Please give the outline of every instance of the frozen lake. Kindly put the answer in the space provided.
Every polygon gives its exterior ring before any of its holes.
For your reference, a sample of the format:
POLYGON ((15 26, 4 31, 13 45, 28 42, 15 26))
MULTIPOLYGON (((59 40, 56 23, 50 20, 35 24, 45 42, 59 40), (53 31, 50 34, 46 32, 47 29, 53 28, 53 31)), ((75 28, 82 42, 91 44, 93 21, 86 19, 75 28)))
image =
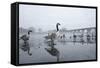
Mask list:
MULTIPOLYGON (((96 59, 96 49, 95 51, 96 47, 96 44, 94 43, 84 43, 82 46, 82 43, 76 42, 75 44, 72 42, 65 42, 61 41, 63 42, 57 42, 56 40, 55 44, 56 42, 55 49, 57 49, 59 52, 59 62, 62 61, 69 61, 84 60, 91 60, 96 59)), ((19 50, 19 62, 20 64, 29 63, 35 63, 50 62, 57 62, 57 57, 55 56, 53 56, 49 53, 47 52, 45 48, 50 48, 50 46, 48 46, 45 42, 45 38, 43 37, 47 34, 31 34, 31 37, 29 41, 30 47, 30 52, 33 54, 30 56, 26 53, 28 52, 24 52, 20 47, 19 50)), ((21 39, 19 42, 19 48, 23 43, 23 42, 21 39)))

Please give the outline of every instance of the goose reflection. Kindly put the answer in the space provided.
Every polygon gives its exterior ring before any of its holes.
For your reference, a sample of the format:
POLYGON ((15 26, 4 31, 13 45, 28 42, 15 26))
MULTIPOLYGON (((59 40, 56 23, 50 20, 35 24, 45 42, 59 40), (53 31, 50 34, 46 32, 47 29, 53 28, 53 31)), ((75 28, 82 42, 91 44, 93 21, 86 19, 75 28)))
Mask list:
POLYGON ((47 42, 47 44, 49 47, 50 48, 45 48, 46 51, 51 55, 57 57, 57 62, 59 62, 59 58, 60 52, 53 46, 57 45, 54 43, 54 40, 51 40, 47 42))
POLYGON ((55 44, 54 39, 49 39, 51 40, 47 40, 46 44, 50 47, 49 48, 45 48, 46 51, 51 55, 57 57, 57 62, 59 62, 59 58, 60 52, 55 48, 56 42, 55 44))
POLYGON ((60 53, 59 52, 56 48, 52 47, 50 48, 45 48, 46 51, 51 55, 57 57, 57 62, 59 62, 59 57, 60 53))

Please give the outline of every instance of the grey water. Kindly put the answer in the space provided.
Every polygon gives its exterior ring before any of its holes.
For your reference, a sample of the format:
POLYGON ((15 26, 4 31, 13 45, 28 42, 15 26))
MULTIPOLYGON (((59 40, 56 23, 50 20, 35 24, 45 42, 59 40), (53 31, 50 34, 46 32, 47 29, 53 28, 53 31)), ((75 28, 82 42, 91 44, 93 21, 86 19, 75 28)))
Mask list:
MULTIPOLYGON (((58 57, 51 54, 45 49, 50 49, 51 47, 47 45, 49 44, 45 43, 45 39, 44 36, 48 34, 44 33, 32 33, 30 37, 29 44, 30 48, 30 52, 33 54, 30 56, 27 54, 28 53, 24 51, 20 48, 19 49, 19 62, 20 64, 31 63, 36 63, 51 62, 57 62, 66 61, 70 61, 85 60, 91 60, 96 59, 96 43, 88 43, 90 44, 85 43, 83 44, 79 42, 73 43, 74 42, 62 41, 55 41, 55 44, 57 45, 54 45, 55 53, 56 51, 59 52, 59 59, 58 57), (59 61, 56 60, 58 59, 59 61)), ((20 47, 22 46, 23 42, 21 39, 19 42, 19 47, 20 47)))

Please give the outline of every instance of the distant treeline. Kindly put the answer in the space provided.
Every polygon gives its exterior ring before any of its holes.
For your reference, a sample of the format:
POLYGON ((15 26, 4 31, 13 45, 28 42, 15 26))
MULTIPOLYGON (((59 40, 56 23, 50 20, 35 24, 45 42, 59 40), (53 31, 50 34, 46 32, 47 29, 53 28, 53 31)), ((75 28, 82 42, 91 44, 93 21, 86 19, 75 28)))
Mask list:
POLYGON ((25 29, 20 27, 19 29, 19 33, 25 33, 29 30, 27 29, 25 29))

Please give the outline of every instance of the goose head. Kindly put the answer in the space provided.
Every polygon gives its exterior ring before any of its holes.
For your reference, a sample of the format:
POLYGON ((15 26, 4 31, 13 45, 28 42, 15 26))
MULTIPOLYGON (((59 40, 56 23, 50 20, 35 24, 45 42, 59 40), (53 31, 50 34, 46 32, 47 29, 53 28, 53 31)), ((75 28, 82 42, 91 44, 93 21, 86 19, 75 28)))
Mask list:
POLYGON ((57 33, 59 31, 59 27, 58 26, 62 24, 58 23, 56 25, 57 33))
POLYGON ((28 35, 31 35, 29 34, 33 31, 32 30, 28 30, 28 35))

